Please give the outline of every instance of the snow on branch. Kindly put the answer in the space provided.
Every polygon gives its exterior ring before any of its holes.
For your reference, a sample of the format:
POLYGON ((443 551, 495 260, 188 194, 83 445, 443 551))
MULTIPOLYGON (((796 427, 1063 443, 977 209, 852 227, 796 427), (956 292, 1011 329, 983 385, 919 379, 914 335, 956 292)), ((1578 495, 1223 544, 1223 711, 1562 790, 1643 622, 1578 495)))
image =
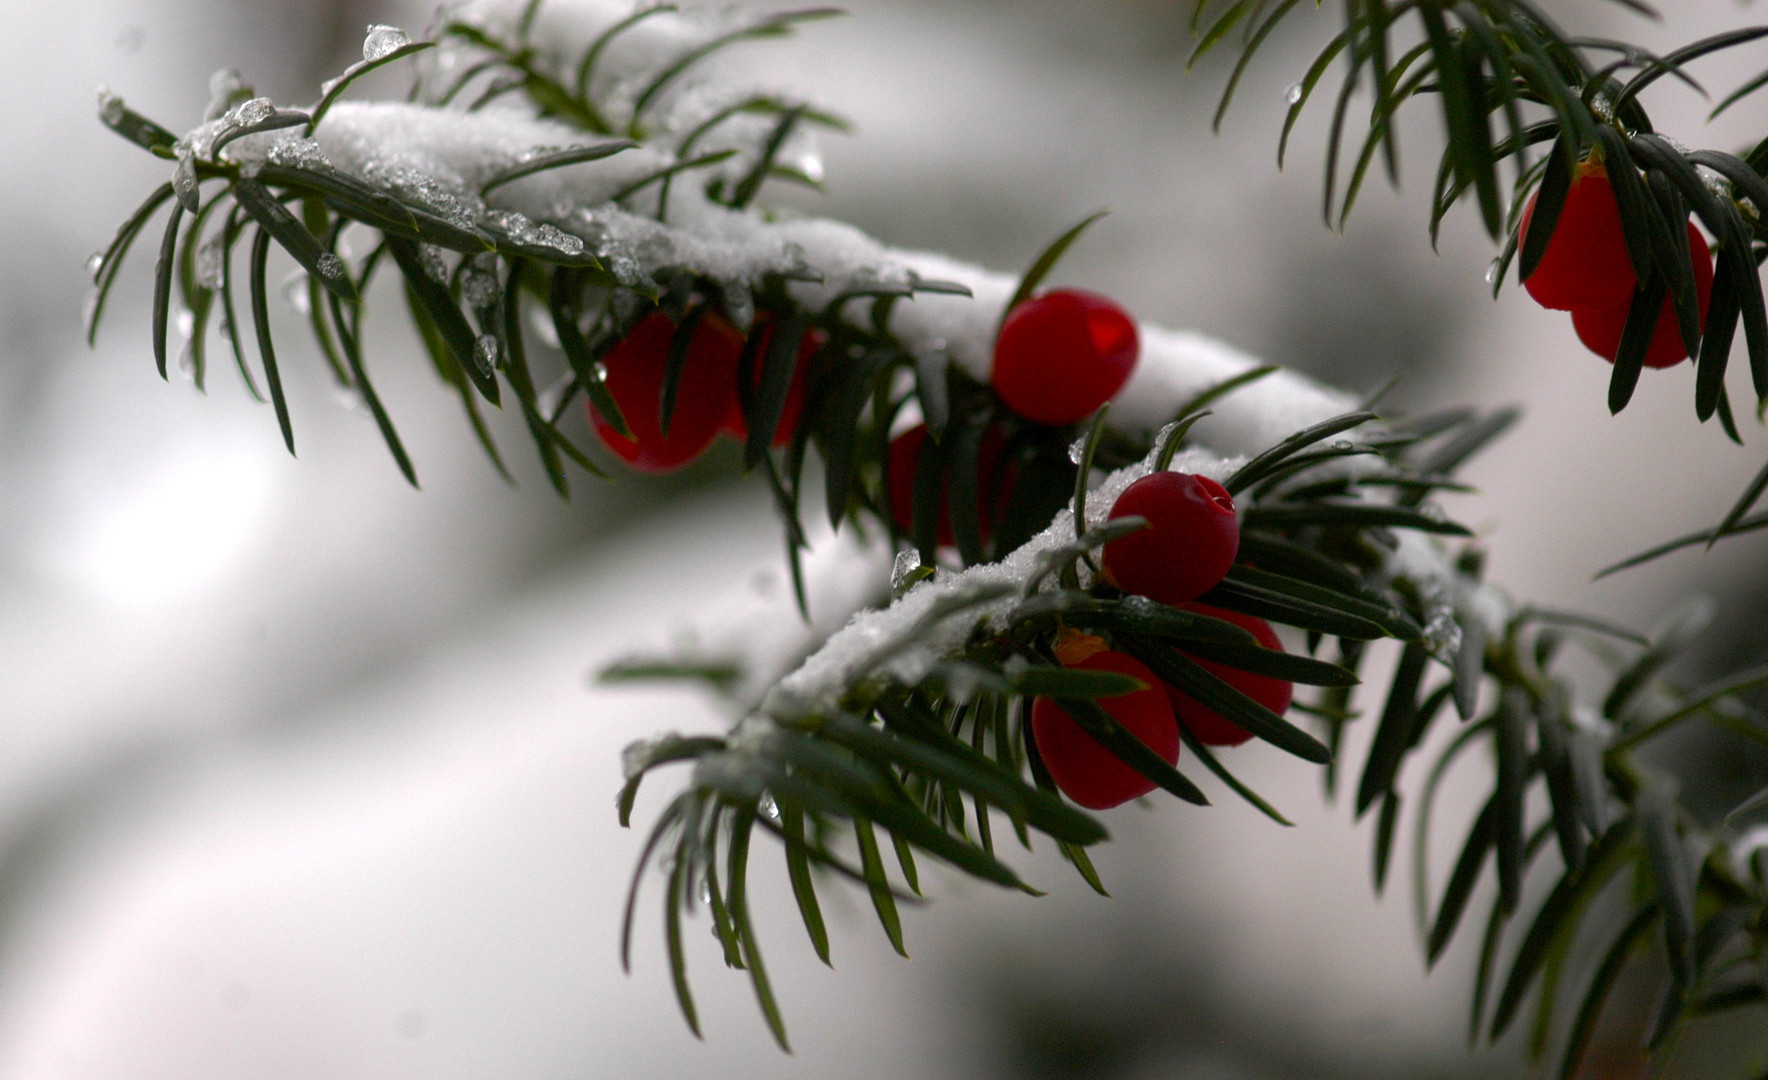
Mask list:
MULTIPOLYGON (((437 215, 469 236, 486 226, 543 250, 593 255, 623 283, 650 283, 682 269, 717 282, 733 318, 742 323, 748 291, 780 279, 794 302, 854 321, 881 309, 845 302, 848 297, 896 294, 880 329, 914 357, 924 396, 949 364, 986 386, 996 328, 1017 284, 1014 278, 932 253, 894 249, 841 222, 770 214, 714 197, 756 166, 735 151, 685 158, 725 103, 778 100, 759 90, 683 74, 686 62, 743 36, 772 36, 804 13, 755 22, 733 13, 689 13, 596 0, 539 4, 503 1, 453 11, 443 46, 430 53, 423 88, 430 92, 476 48, 501 48, 533 80, 550 79, 597 115, 554 120, 499 100, 477 109, 437 102, 338 103, 305 127, 261 98, 242 102, 178 140, 180 161, 196 156, 248 179, 273 166, 341 175, 437 215), (583 130, 616 115, 633 142, 584 143, 583 130), (685 160, 699 163, 692 183, 668 184, 685 160)), ((940 574, 883 611, 862 615, 836 634, 768 697, 769 712, 827 708, 885 652, 892 671, 911 682, 939 656, 961 644, 978 617, 998 614, 1012 601, 1002 598, 962 617, 928 620, 941 604, 980 588, 1026 590, 1050 552, 1076 541, 1071 510, 1062 510, 1033 540, 994 563, 940 574)), ((1355 407, 1351 396, 1281 370, 1222 397, 1195 435, 1205 448, 1184 451, 1179 467, 1218 478, 1293 433, 1355 407)), ((1140 363, 1112 405, 1111 426, 1146 442, 1201 393, 1257 366, 1255 360, 1205 336, 1144 325, 1140 363)), ((1440 654, 1453 650, 1453 609, 1495 632, 1506 607, 1453 572, 1439 544, 1407 532, 1388 558, 1390 576, 1405 577, 1428 609, 1431 644, 1440 654)), ((1102 521, 1119 492, 1151 467, 1151 455, 1092 484, 1087 517, 1102 521)), ((820 623, 866 602, 866 589, 847 589, 820 623)), ((744 659, 743 669, 777 670, 783 652, 744 659)), ((760 637, 713 630, 705 638, 754 642, 760 637)), ((1353 473, 1361 466, 1348 460, 1334 467, 1353 473)))

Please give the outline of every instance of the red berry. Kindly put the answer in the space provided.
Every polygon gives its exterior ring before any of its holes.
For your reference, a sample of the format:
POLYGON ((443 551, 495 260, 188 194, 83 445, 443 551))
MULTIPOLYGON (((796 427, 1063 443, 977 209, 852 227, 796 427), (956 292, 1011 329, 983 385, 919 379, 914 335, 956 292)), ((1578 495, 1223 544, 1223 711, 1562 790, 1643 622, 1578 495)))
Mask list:
MULTIPOLYGON (((1531 296, 1544 307, 1560 310, 1624 306, 1638 283, 1624 241, 1618 208, 1611 183, 1601 163, 1586 162, 1579 165, 1545 253, 1533 273, 1522 283, 1531 296)), ((1525 210, 1522 231, 1525 240, 1538 197, 1538 192, 1525 210)))
POLYGON ((1036 297, 1017 306, 1006 318, 995 346, 991 382, 1002 401, 1016 414, 1041 424, 1066 425, 1090 415, 1119 391, 1136 365, 1139 349, 1137 326, 1127 312, 1107 297, 1079 290, 1056 290, 1036 297))
MULTIPOLYGON (((1250 733, 1169 685, 1166 690, 1179 723, 1201 743, 1212 746, 1233 746, 1242 744, 1252 737, 1250 733)), ((1242 671, 1214 661, 1193 658, 1205 669, 1279 716, 1286 712, 1292 700, 1293 684, 1287 681, 1242 671)), ((1268 649, 1284 651, 1280 640, 1270 624, 1262 619, 1195 602, 1185 605, 1186 610, 1231 622, 1251 632, 1261 645, 1268 649)))
MULTIPOLYGON (((1088 809, 1108 809, 1152 791, 1156 785, 1118 759, 1088 733, 1053 700, 1039 696, 1033 703, 1030 729, 1040 757, 1059 789, 1077 804, 1088 809)), ((1135 658, 1106 649, 1067 666, 1129 675, 1146 683, 1148 688, 1119 696, 1099 699, 1097 703, 1126 729, 1169 763, 1177 763, 1181 744, 1173 712, 1156 676, 1135 658)))
MULTIPOLYGON (((784 447, 793 440, 803 410, 809 373, 813 358, 827 340, 827 335, 821 330, 812 329, 806 332, 800 340, 793 373, 772 442, 773 447, 784 447)), ((772 314, 764 311, 757 314, 751 337, 759 336, 755 349, 756 362, 752 378, 758 385, 776 321, 772 314)), ((745 441, 748 436, 748 427, 739 400, 733 399, 733 407, 726 428, 738 441, 745 441)))
MULTIPOLYGON (((1630 306, 1630 298, 1617 305, 1605 308, 1579 308, 1572 312, 1574 328, 1583 344, 1593 352, 1611 362, 1615 361, 1630 306)), ((1644 361, 1645 367, 1664 368, 1676 365, 1688 357, 1678 326, 1672 297, 1666 295, 1644 361)), ((1692 223, 1687 226, 1700 320, 1703 328, 1709 305, 1714 275, 1709 246, 1699 231, 1692 223)))
POLYGON ((1104 545, 1102 556, 1105 573, 1119 588, 1175 607, 1193 600, 1218 584, 1232 565, 1239 544, 1239 528, 1232 499, 1222 486, 1208 477, 1175 472, 1157 472, 1136 480, 1118 497, 1109 514, 1110 520, 1137 514, 1148 521, 1148 527, 1104 545))
POLYGON ((661 395, 668 353, 676 327, 666 314, 657 311, 644 319, 601 359, 607 371, 606 383, 633 437, 623 437, 590 406, 590 421, 606 446, 634 469, 659 473, 681 467, 701 454, 727 422, 735 394, 735 371, 743 337, 715 312, 701 318, 688 349, 668 433, 664 436, 660 423, 661 395))
MULTIPOLYGON (((887 488, 892 519, 901 534, 913 537, 912 525, 915 479, 928 430, 923 423, 897 435, 890 443, 887 461, 887 488)), ((1000 428, 991 424, 985 431, 978 450, 978 484, 981 503, 978 514, 982 540, 987 541, 1015 486, 1015 476, 1010 468, 1003 469, 1001 460, 1007 442, 1000 428)), ((952 546, 956 543, 948 504, 949 483, 942 482, 939 519, 936 531, 936 545, 952 546)))

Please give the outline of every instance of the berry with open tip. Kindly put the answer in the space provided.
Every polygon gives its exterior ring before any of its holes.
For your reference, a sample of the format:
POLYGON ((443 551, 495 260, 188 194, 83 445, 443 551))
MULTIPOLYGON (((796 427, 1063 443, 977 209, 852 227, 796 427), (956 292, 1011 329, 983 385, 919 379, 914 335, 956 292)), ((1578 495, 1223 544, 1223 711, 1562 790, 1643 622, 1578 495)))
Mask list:
POLYGON ((1104 545, 1102 553, 1104 572, 1118 588, 1176 607, 1195 599, 1219 583, 1233 563, 1239 545, 1239 527, 1232 499, 1219 483, 1205 476, 1175 472, 1157 472, 1136 480, 1120 494, 1109 514, 1110 520, 1132 515, 1146 518, 1148 527, 1104 545))

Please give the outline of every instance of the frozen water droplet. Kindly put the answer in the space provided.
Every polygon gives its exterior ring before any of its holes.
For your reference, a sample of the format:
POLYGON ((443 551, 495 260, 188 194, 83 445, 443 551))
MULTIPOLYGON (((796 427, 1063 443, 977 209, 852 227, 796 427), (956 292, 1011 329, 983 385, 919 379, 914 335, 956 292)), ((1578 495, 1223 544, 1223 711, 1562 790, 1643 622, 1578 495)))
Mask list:
POLYGON ((1728 199, 1732 197, 1732 187, 1729 181, 1723 175, 1704 165, 1696 166, 1697 174, 1709 191, 1721 197, 1728 199))
POLYGON ((198 251, 196 261, 196 271, 199 284, 206 289, 218 290, 222 284, 224 253, 219 236, 201 245, 198 251))
POLYGON ((1501 259, 1494 258, 1489 264, 1484 276, 1485 282, 1489 285, 1496 284, 1499 274, 1501 266, 1501 259))
POLYGON ((771 822, 778 823, 781 819, 781 814, 777 802, 770 792, 764 792, 760 798, 758 805, 759 813, 771 822))
POLYGON ((199 183, 192 155, 188 153, 180 154, 173 176, 173 186, 180 202, 189 206, 197 197, 199 183))
POLYGON ((348 412, 359 412, 363 410, 365 403, 363 396, 359 390, 352 386, 341 386, 335 386, 333 393, 334 401, 343 409, 348 412))
POLYGON ((272 116, 276 110, 274 103, 267 97, 254 97, 242 102, 230 109, 223 122, 231 126, 245 127, 260 123, 272 116))
POLYGON ((913 573, 920 569, 922 562, 918 551, 912 548, 900 551, 896 554, 891 576, 891 585, 893 592, 900 591, 913 573))
POLYGON ((1068 450, 1068 455, 1072 463, 1078 465, 1085 459, 1088 440, 1088 435, 1083 434, 1072 442, 1068 450))
POLYGON ((284 279, 282 287, 284 297, 291 307, 303 315, 310 315, 312 310, 308 288, 309 280, 307 273, 303 270, 297 269, 284 279))
POLYGON ((326 167, 330 163, 317 144, 308 139, 296 138, 281 140, 270 147, 267 156, 273 164, 317 170, 326 167))
MULTIPOLYGON (((702 880, 698 892, 701 904, 710 907, 712 900, 712 893, 709 881, 702 880)), ((717 937, 717 928, 713 927, 714 936, 717 937)))
POLYGON ((534 235, 531 242, 537 245, 553 248, 569 256, 577 256, 582 254, 585 246, 582 239, 547 223, 540 223, 535 226, 534 235))
POLYGON ((651 747, 648 742, 641 740, 629 744, 622 750, 620 756, 623 778, 629 781, 642 772, 647 762, 651 747))
POLYGON ((176 316, 176 326, 181 337, 188 339, 193 335, 195 327, 195 315, 189 308, 180 308, 176 316))
MULTIPOLYGON (((617 250, 605 253, 598 252, 606 266, 622 284, 632 285, 643 281, 643 272, 636 258, 626 251, 617 250)), ((740 309, 733 308, 731 298, 726 296, 727 313, 740 328, 748 326, 735 317, 740 309)), ((753 304, 751 300, 746 311, 752 318, 753 312, 753 304)))
POLYGON ((94 283, 98 282, 99 275, 104 266, 105 256, 104 251, 96 251, 91 254, 86 262, 86 268, 94 283))
POLYGON ((1156 435, 1152 443, 1154 447, 1163 447, 1180 427, 1180 421, 1172 421, 1163 426, 1156 435))
POLYGON ((1157 614, 1160 607, 1156 602, 1145 596, 1131 594, 1122 598, 1120 604, 1121 610, 1140 615, 1152 615, 1157 614))
POLYGON ((363 46, 363 60, 371 62, 380 60, 411 43, 411 39, 406 31, 398 27, 384 24, 372 24, 368 27, 363 46))
POLYGON ((316 262, 316 268, 321 276, 329 280, 340 280, 344 277, 345 269, 342 260, 336 255, 326 251, 320 255, 316 262))
POLYGON ((597 381, 605 383, 610 375, 607 366, 599 360, 594 363, 592 370, 592 374, 597 381))
POLYGON ((488 269, 476 259, 463 276, 462 285, 462 293, 468 304, 477 309, 488 308, 496 303, 500 293, 498 281, 494 271, 488 269))
POLYGON ((1440 657, 1449 658, 1459 653, 1462 637, 1462 628, 1454 617, 1452 609, 1445 606, 1435 612, 1424 628, 1424 643, 1428 652, 1440 657))
POLYGON ((481 376, 489 377, 494 373, 501 348, 498 338, 490 334, 485 334, 478 337, 475 345, 473 361, 481 376))
POLYGON ((519 213, 503 210, 494 210, 487 215, 491 222, 504 230, 518 244, 534 244, 537 231, 535 224, 527 217, 519 213))
POLYGON ((107 86, 101 85, 97 91, 98 112, 101 120, 108 125, 114 125, 121 122, 125 113, 125 104, 123 98, 112 93, 107 86))
POLYGON ((438 283, 447 284, 450 276, 449 267, 439 247, 429 244, 422 244, 419 248, 420 260, 425 271, 430 278, 438 283))
POLYGON ((1299 103, 1303 96, 1304 91, 1300 83, 1296 83, 1289 86, 1284 93, 1284 99, 1288 105, 1294 106, 1299 103))

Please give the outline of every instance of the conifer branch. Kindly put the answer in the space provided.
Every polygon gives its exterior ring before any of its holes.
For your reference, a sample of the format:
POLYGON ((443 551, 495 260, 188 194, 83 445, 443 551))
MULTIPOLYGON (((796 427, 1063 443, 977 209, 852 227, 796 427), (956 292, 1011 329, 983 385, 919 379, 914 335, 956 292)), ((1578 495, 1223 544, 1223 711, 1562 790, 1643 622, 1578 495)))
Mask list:
MULTIPOLYGON (((839 122, 807 105, 744 91, 713 105, 679 90, 700 60, 741 39, 777 36, 819 10, 732 24, 659 7, 633 11, 586 41, 552 39, 545 3, 479 5, 444 19, 435 44, 383 32, 310 111, 282 109, 239 86, 221 86, 213 117, 181 139, 106 95, 102 121, 175 169, 96 263, 93 326, 130 243, 169 202, 156 295, 156 344, 164 338, 174 279, 198 329, 214 294, 249 386, 232 295, 233 247, 251 230, 251 310, 271 398, 290 449, 294 439, 269 326, 266 258, 278 246, 308 273, 313 333, 337 378, 363 395, 400 470, 416 480, 389 411, 370 386, 357 328, 376 268, 392 265, 427 353, 501 471, 478 410, 512 391, 550 482, 565 496, 564 459, 600 471, 560 430, 563 406, 580 392, 612 431, 630 433, 600 361, 641 320, 662 312, 676 328, 660 408, 677 403, 695 326, 715 311, 744 334, 746 465, 769 478, 799 583, 805 459, 821 457, 831 523, 899 562, 894 601, 808 639, 808 660, 757 688, 739 657, 635 657, 608 677, 678 676, 760 691, 728 735, 660 738, 628 748, 618 810, 628 824, 642 779, 669 764, 692 768, 645 843, 633 892, 659 857, 672 982, 690 1027, 697 1027, 680 926, 704 895, 728 965, 747 969, 767 1024, 783 1047, 787 1037, 749 916, 746 869, 754 826, 778 838, 813 950, 829 956, 816 890, 838 877, 865 888, 894 947, 905 951, 897 905, 919 898, 918 850, 965 875, 1033 893, 989 824, 1001 814, 1026 846, 1040 832, 1101 892, 1085 848, 1108 839, 1101 822, 1060 798, 1026 728, 1033 696, 1063 700, 1117 759, 1178 798, 1206 803, 1208 794, 1093 704, 1123 682, 1054 662, 1060 630, 1102 635, 1262 741, 1338 774, 1360 664, 1369 649, 1401 648, 1397 677, 1366 704, 1378 728, 1358 775, 1357 813, 1378 807, 1376 882, 1386 880, 1412 761, 1454 701, 1464 726, 1436 757, 1417 804, 1414 880, 1427 916, 1431 800, 1450 761, 1475 742, 1494 748, 1489 798, 1428 921, 1430 960, 1449 946, 1489 861, 1500 884, 1488 919, 1472 1027, 1496 1039, 1539 985, 1538 1034, 1553 1028, 1564 960, 1593 935, 1610 944, 1573 1019, 1562 1072, 1571 1073, 1616 971, 1646 927, 1661 927, 1669 945, 1667 1022, 1751 1003, 1712 958, 1742 942, 1759 985, 1768 929, 1768 843, 1760 833, 1696 823, 1633 748, 1667 728, 1700 717, 1743 739, 1763 731, 1736 695, 1759 684, 1757 673, 1687 692, 1660 674, 1693 635, 1686 622, 1641 645, 1623 634, 1592 652, 1619 661, 1597 700, 1584 700, 1556 660, 1563 644, 1613 632, 1598 621, 1512 604, 1480 578, 1478 551, 1430 500, 1516 413, 1381 418, 1339 395, 1182 336, 1144 327, 1145 361, 1182 374, 1165 398, 1122 399, 1093 427, 1078 465, 1068 451, 1079 429, 1030 424, 1004 411, 987 382, 989 349, 1014 292, 1013 280, 886 248, 833 222, 771 222, 749 207, 768 179, 791 175, 804 127, 839 122), (1122 593, 1097 573, 1093 552, 1138 524, 1108 520, 1113 501, 1137 477, 1173 466, 1219 479, 1242 500, 1241 561, 1204 602, 1289 625, 1308 639, 1307 656, 1251 646, 1235 624, 1122 593), (976 499, 956 500, 957 552, 904 531, 890 510, 888 439, 904 410, 918 411, 930 430, 921 495, 985 490, 977 433, 999 424, 1019 485, 995 535, 984 541, 976 499), (1193 650, 1239 670, 1320 687, 1297 722, 1278 715, 1190 659, 1193 650), (360 104, 339 99, 357 73, 419 53, 427 62, 409 104, 360 104), (801 423, 777 446, 797 340, 812 340, 801 423), (1637 867, 1620 936, 1591 912, 1611 880, 1637 867), (525 99, 529 116, 485 115, 487 102, 525 99), (641 24, 668 48, 625 54, 641 24), (537 340, 522 307, 543 312, 557 342, 537 340), (360 257, 342 239, 365 230, 376 238, 360 257), (1530 815, 1536 784, 1546 788, 1550 816, 1530 815)), ((1341 228, 1377 153, 1397 178, 1393 115, 1414 96, 1438 96, 1449 134, 1432 222, 1471 192, 1490 235, 1509 237, 1497 276, 1518 253, 1522 204, 1539 188, 1539 220, 1552 221, 1566 169, 1583 156, 1685 201, 1726 251, 1732 318, 1743 325, 1759 396, 1768 397, 1768 337, 1758 276, 1768 154, 1688 153, 1653 133, 1638 94, 1702 56, 1756 39, 1749 30, 1662 55, 1569 37, 1524 0, 1346 0, 1344 25, 1295 89, 1284 137, 1336 57, 1347 59, 1329 138, 1325 214, 1341 228), (1337 169, 1351 102, 1361 84, 1373 91, 1369 132, 1342 188, 1337 169)), ((1221 104, 1293 0, 1199 0, 1200 55, 1241 29, 1243 51, 1221 104)), ((1648 241, 1668 226, 1664 199, 1640 197, 1622 209, 1629 246, 1680 295, 1688 285, 1648 241)), ((1192 750, 1229 788, 1280 822, 1283 816, 1193 741, 1192 750)), ((1711 538, 1756 528, 1756 484, 1711 538)), ((1027 294, 1077 227, 1020 282, 1027 294)))

